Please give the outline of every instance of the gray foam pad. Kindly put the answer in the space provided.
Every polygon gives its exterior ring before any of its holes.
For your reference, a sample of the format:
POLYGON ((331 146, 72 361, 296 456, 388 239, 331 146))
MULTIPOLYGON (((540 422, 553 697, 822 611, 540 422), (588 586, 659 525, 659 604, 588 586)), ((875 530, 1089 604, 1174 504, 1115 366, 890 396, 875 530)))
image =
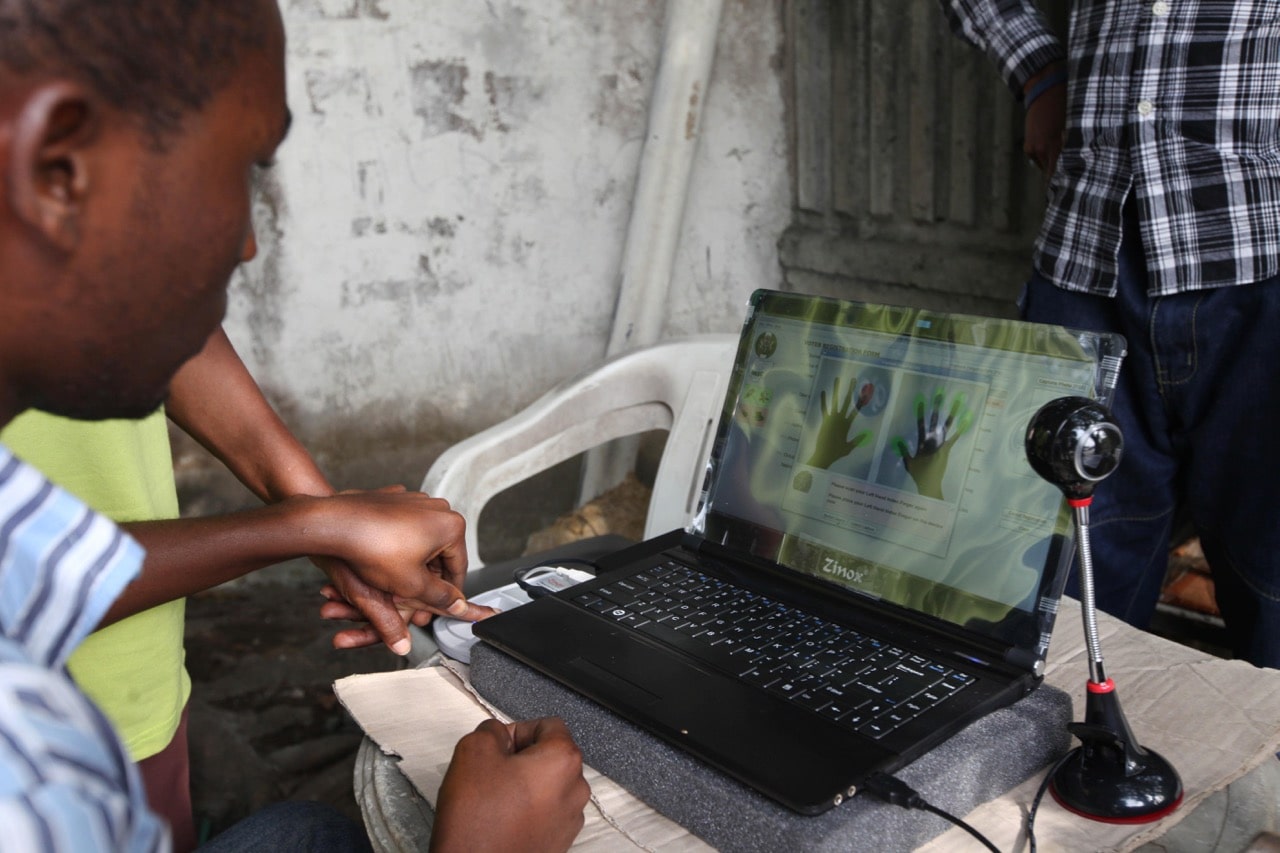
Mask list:
MULTIPOLYGON (((909 810, 860 795, 818 816, 805 816, 791 811, 486 644, 478 643, 472 650, 470 681, 482 696, 515 719, 557 715, 565 720, 588 764, 612 778, 644 802, 722 851, 770 851, 803 849, 807 851, 910 850, 951 827, 943 818, 921 810, 909 810)), ((1071 741, 1066 726, 1073 714, 1070 696, 1058 689, 1044 684, 1025 699, 982 718, 895 774, 937 807, 959 817, 986 801, 999 796, 1065 754, 1071 741)))

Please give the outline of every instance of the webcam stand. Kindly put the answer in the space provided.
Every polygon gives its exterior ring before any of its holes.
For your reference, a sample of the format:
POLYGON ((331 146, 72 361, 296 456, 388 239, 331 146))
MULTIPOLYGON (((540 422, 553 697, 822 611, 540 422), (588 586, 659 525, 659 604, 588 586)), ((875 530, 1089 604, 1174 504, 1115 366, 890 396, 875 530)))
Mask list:
POLYGON ((1089 509, 1094 485, 1114 471, 1120 460, 1123 437, 1099 403, 1082 398, 1061 398, 1043 406, 1032 419, 1026 439, 1027 457, 1038 474, 1062 489, 1074 514, 1083 623, 1089 670, 1084 721, 1067 725, 1070 732, 1081 741, 1055 769, 1049 788, 1053 796, 1065 809, 1090 819, 1113 823, 1142 823, 1157 820, 1177 809, 1184 795, 1178 773, 1164 757, 1138 744, 1121 707, 1113 680, 1106 676, 1098 634, 1089 528, 1089 509))

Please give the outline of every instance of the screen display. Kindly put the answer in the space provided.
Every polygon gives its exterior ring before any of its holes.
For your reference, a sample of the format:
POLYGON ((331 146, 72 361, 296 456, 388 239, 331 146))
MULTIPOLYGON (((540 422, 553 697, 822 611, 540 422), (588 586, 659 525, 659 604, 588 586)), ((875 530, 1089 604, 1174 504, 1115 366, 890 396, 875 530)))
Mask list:
POLYGON ((1052 326, 765 292, 754 295, 712 460, 708 489, 696 526, 700 534, 839 587, 1030 646, 1041 632, 1034 616, 1046 592, 1056 601, 1065 567, 1071 522, 1060 491, 1031 471, 1023 446, 1030 417, 1046 402, 1062 396, 1106 397, 1109 368, 1118 368, 1113 337, 1083 335, 1052 326), (1045 589, 1048 574, 1058 589, 1045 589))

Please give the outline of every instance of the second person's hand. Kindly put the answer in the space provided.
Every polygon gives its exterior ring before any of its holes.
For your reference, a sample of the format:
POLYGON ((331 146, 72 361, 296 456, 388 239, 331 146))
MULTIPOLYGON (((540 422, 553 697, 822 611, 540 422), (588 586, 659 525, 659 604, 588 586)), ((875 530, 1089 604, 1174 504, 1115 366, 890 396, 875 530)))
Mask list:
POLYGON ((369 628, 349 629, 335 637, 336 646, 348 648, 382 640, 398 652, 408 640, 407 623, 425 624, 429 614, 446 615, 475 622, 495 613, 492 609, 471 604, 460 591, 467 566, 463 535, 466 521, 443 500, 396 486, 374 491, 347 491, 325 498, 295 498, 289 500, 306 502, 304 523, 312 525, 322 551, 317 562, 327 573, 332 589, 338 593, 325 607, 328 618, 352 618, 356 615, 341 608, 343 601, 370 623, 369 628))

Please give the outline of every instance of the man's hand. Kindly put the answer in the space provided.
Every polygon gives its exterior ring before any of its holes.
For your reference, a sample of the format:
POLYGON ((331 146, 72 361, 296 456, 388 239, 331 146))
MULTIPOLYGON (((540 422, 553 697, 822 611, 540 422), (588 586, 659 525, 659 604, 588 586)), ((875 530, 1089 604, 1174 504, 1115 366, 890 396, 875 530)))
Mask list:
POLYGON ((495 613, 492 609, 468 603, 460 590, 467 566, 463 537, 465 522, 444 500, 396 486, 369 492, 349 491, 324 498, 290 499, 313 501, 312 516, 326 545, 325 554, 314 559, 331 580, 323 592, 328 600, 320 614, 330 619, 365 619, 370 626, 344 630, 334 637, 335 647, 352 648, 382 641, 402 655, 408 650, 408 623, 425 625, 433 613, 476 622, 495 613))
POLYGON ((940 415, 945 402, 945 392, 940 388, 935 391, 931 408, 927 408, 924 394, 918 395, 915 402, 917 422, 917 442, 913 454, 902 437, 895 438, 892 445, 897 453, 902 457, 907 471, 915 483, 920 495, 943 500, 942 482, 945 475, 951 449, 972 424, 972 412, 968 409, 966 397, 962 392, 954 396, 945 421, 940 423, 940 415))
POLYGON ((396 654, 405 656, 411 649, 411 639, 407 629, 410 623, 424 628, 432 618, 432 613, 405 605, 398 605, 393 595, 368 585, 345 564, 336 559, 316 557, 312 560, 332 581, 321 588, 321 594, 326 600, 319 611, 323 619, 368 623, 362 627, 351 627, 340 630, 333 636, 333 646, 337 649, 350 649, 367 647, 382 642, 396 654))
MULTIPOLYGON (((1066 114, 1066 101, 1067 87, 1065 77, 1061 82, 1051 85, 1035 98, 1026 111, 1024 122, 1024 152, 1030 161, 1040 169, 1046 183, 1053 174, 1063 146, 1066 114)), ((1059 62, 1048 66, 1029 80, 1024 87, 1024 96, 1031 93, 1040 82, 1048 80, 1052 75, 1061 75, 1065 69, 1059 62)))
POLYGON ((583 812, 591 792, 582 774, 581 755, 563 722, 553 717, 504 725, 495 720, 487 720, 459 741, 440 789, 430 850, 440 853, 450 851, 518 853, 545 853, 568 850, 584 824, 583 812))
POLYGON ((855 402, 853 395, 858 383, 856 377, 848 386, 843 403, 839 402, 840 376, 833 380, 831 404, 829 409, 825 391, 820 392, 822 419, 813 451, 805 464, 818 468, 828 468, 871 437, 870 430, 864 430, 850 437, 849 433, 858 414, 870 401, 874 393, 874 385, 870 382, 862 384, 855 402))

